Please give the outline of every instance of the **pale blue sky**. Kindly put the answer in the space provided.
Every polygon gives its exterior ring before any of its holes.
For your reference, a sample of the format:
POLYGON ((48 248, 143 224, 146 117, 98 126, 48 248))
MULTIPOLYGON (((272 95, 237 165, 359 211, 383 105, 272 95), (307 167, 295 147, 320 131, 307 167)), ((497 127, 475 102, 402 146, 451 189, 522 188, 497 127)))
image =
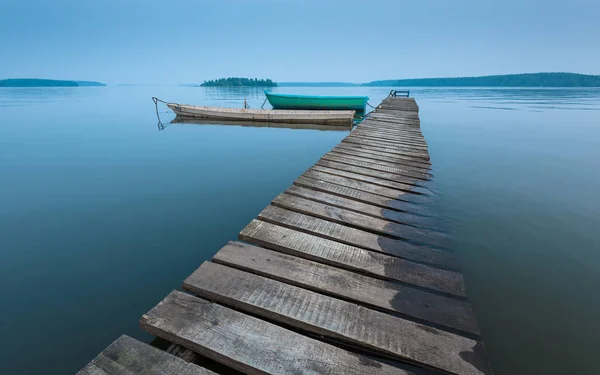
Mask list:
POLYGON ((361 82, 382 79, 477 75, 547 71, 567 71, 600 75, 600 0, 549 1, 413 0, 379 0, 357 1, 309 0, 298 1, 282 0, 0 0, 0 78, 23 77, 88 80, 96 80, 108 83, 196 83, 207 79, 230 76, 268 77, 278 81, 340 81, 361 82))

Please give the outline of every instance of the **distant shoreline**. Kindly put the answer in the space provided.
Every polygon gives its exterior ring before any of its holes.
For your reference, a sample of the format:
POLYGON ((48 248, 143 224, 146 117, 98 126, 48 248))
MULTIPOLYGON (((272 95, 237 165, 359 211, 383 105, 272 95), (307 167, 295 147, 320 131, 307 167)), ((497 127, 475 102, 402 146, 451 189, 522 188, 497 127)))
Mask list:
MULTIPOLYGON (((205 82, 201 84, 181 84, 178 86, 199 87, 222 87, 227 88, 234 87, 259 88, 282 87, 412 87, 442 87, 517 88, 600 88, 600 75, 589 75, 573 73, 528 73, 524 74, 514 74, 471 77, 425 78, 380 80, 363 83, 339 82, 275 82, 270 79, 242 78, 224 78, 205 82)), ((29 78, 13 78, 0 80, 0 87, 69 87, 106 86, 106 84, 93 81, 60 80, 29 78)), ((140 86, 136 84, 117 84, 117 86, 140 86)))
MULTIPOLYGON (((600 87, 600 75, 589 75, 573 73, 527 73, 523 74, 514 74, 468 77, 428 78, 381 80, 364 83, 338 82, 277 82, 277 86, 282 87, 393 87, 473 87, 536 88, 553 88, 600 87)), ((236 87, 244 86, 248 87, 252 87, 255 85, 244 85, 236 84, 230 85, 224 84, 220 85, 208 84, 196 85, 188 84, 182 86, 203 86, 236 87)))
POLYGON ((0 80, 0 87, 78 87, 101 86, 107 86, 104 84, 99 82, 89 81, 55 80, 41 79, 21 78, 0 80))
POLYGON ((473 77, 429 78, 388 80, 374 81, 362 84, 362 86, 399 87, 415 86, 422 87, 533 87, 546 87, 550 88, 555 87, 600 87, 600 75, 588 75, 573 73, 527 73, 523 74, 496 75, 473 77))

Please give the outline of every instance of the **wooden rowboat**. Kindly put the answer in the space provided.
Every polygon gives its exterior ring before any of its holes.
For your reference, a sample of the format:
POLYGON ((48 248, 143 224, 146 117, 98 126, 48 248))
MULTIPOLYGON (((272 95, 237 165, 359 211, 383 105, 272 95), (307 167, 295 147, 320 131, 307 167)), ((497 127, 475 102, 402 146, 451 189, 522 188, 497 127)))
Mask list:
POLYGON ((353 122, 355 111, 350 110, 346 111, 319 111, 297 110, 279 110, 245 109, 187 105, 173 103, 166 103, 168 107, 174 111, 177 116, 206 119, 236 121, 272 122, 281 123, 305 123, 350 126, 353 122))
POLYGON ((340 110, 351 110, 364 111, 369 97, 365 96, 323 96, 307 95, 281 94, 264 91, 269 102, 274 109, 294 109, 317 110, 321 109, 340 110))

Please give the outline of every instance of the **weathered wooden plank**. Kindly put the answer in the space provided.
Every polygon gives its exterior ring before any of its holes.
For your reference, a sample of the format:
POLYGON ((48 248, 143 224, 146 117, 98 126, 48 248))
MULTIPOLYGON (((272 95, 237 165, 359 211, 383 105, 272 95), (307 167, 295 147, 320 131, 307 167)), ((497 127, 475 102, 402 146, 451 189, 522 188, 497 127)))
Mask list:
POLYGON ((345 147, 336 146, 331 152, 334 153, 340 153, 348 155, 365 159, 370 159, 379 162, 379 161, 389 163, 395 164, 407 169, 420 173, 427 173, 431 174, 429 166, 416 163, 407 162, 403 159, 399 159, 393 156, 388 155, 381 153, 373 153, 365 150, 345 147))
MULTIPOLYGON (((352 131, 357 133, 358 131, 371 134, 378 134, 385 137, 393 137, 405 142, 409 142, 422 145, 428 144, 423 136, 420 132, 414 132, 408 131, 402 128, 394 127, 387 127, 371 124, 361 124, 352 131)), ((393 124, 389 124, 393 126, 393 124)))
POLYGON ((406 211, 423 215, 429 215, 429 209, 420 204, 421 202, 414 199, 414 195, 409 193, 372 184, 365 182, 359 181, 349 178, 338 176, 312 169, 308 169, 303 175, 303 176, 334 184, 340 185, 344 187, 354 189, 359 192, 365 192, 378 195, 398 201, 398 206, 400 210, 406 211))
POLYGON ((428 181, 392 173, 354 165, 326 159, 321 159, 311 168, 318 169, 323 169, 324 172, 368 182, 419 195, 424 195, 429 196, 434 193, 426 187, 430 184, 428 181))
POLYGON ((418 106, 414 98, 400 97, 395 96, 397 97, 389 97, 383 100, 381 104, 385 105, 410 107, 412 111, 418 111, 418 106))
POLYGON ((420 118, 407 118, 399 117, 392 111, 385 111, 377 111, 369 113, 365 121, 376 121, 384 123, 390 123, 403 125, 405 127, 420 128, 420 118))
POLYGON ((396 101, 397 102, 384 100, 377 108, 378 112, 386 110, 386 107, 392 107, 397 108, 401 107, 406 108, 410 108, 404 111, 416 114, 418 113, 414 109, 414 107, 411 102, 407 101, 402 102, 396 101))
POLYGON ((406 225, 420 227, 425 227, 431 229, 432 225, 432 220, 425 217, 390 209, 372 204, 362 202, 352 199, 322 191, 323 189, 319 188, 317 184, 313 183, 312 185, 317 185, 317 189, 296 184, 284 192, 287 194, 294 195, 332 206, 341 208, 377 218, 406 225))
POLYGON ((384 132, 389 133, 395 135, 402 135, 408 138, 413 138, 424 141, 424 138, 420 128, 415 125, 411 125, 402 123, 396 123, 387 121, 383 121, 380 119, 370 119, 365 120, 357 126, 357 129, 370 130, 384 132))
POLYGON ((382 102, 382 104, 399 105, 408 105, 416 107, 418 110, 418 106, 414 97, 413 97, 390 96, 385 98, 382 102))
MULTIPOLYGON (((412 140, 407 141, 399 141, 402 142, 412 142, 413 144, 406 144, 402 145, 394 143, 392 145, 390 141, 383 141, 387 145, 381 145, 366 144, 357 143, 360 145, 382 148, 394 148, 398 147, 412 149, 414 144, 421 144, 423 147, 427 147, 427 144, 418 140, 412 140)), ((379 140, 372 139, 370 138, 380 133, 380 137, 383 137, 379 131, 375 131, 371 132, 368 130, 355 130, 355 132, 362 132, 364 135, 368 132, 373 135, 369 136, 366 136, 359 133, 356 134, 352 133, 348 137, 355 137, 360 136, 359 140, 364 138, 365 141, 375 142, 382 142, 379 140)), ((422 158, 415 156, 399 154, 407 160, 416 159, 415 162, 425 163, 429 162, 421 160, 422 158)), ((427 150, 419 149, 415 149, 413 150, 422 153, 427 153, 427 150)), ((399 153, 396 152, 395 154, 390 156, 395 156, 399 153)))
POLYGON ((351 135, 359 135, 362 137, 377 138, 382 139, 389 142, 393 142, 397 143, 406 147, 418 147, 422 150, 423 148, 427 148, 427 143, 424 138, 413 136, 409 136, 402 132, 394 131, 389 131, 381 128, 367 127, 359 127, 352 131, 351 135))
POLYGON ((410 126, 416 128, 420 126, 420 118, 404 118, 396 116, 392 111, 377 111, 370 113, 366 120, 378 121, 385 122, 390 122, 396 124, 401 124, 406 126, 410 126))
POLYGON ((410 178, 426 181, 430 180, 431 174, 416 172, 412 169, 389 163, 385 164, 382 162, 378 163, 374 163, 371 161, 362 160, 354 157, 345 156, 331 152, 322 156, 322 160, 326 160, 358 167, 371 169, 382 172, 391 173, 410 178))
POLYGON ((392 96, 391 96, 387 96, 389 97, 384 98, 382 102, 383 103, 389 103, 401 105, 403 104, 407 105, 411 105, 413 104, 418 107, 415 98, 413 97, 392 96))
POLYGON ((414 97, 391 96, 390 96, 382 100, 382 104, 399 105, 404 105, 416 107, 418 110, 418 106, 414 97))
POLYGON ((419 112, 419 107, 414 98, 396 97, 389 97, 384 99, 380 105, 408 108, 408 110, 419 112))
POLYGON ((357 125, 355 129, 375 131, 389 133, 395 135, 401 135, 412 138, 419 141, 426 141, 422 134, 418 122, 414 124, 408 124, 391 120, 387 120, 383 118, 377 118, 370 118, 357 125))
POLYGON ((410 120, 398 119, 392 116, 390 117, 383 115, 374 115, 370 116, 358 125, 359 128, 364 127, 377 127, 383 129, 387 129, 396 132, 410 133, 417 137, 422 137, 422 134, 420 130, 420 120, 410 120))
POLYGON ((395 358, 447 371, 456 374, 475 375, 492 374, 484 350, 477 350, 482 344, 474 340, 392 316, 341 300, 319 294, 309 290, 211 262, 206 262, 184 281, 184 288, 197 295, 240 310, 325 337, 391 356, 395 358))
MULTIPOLYGON (((383 113, 377 113, 371 112, 368 117, 365 121, 375 122, 385 124, 402 125, 407 128, 418 129, 420 126, 420 119, 405 119, 396 117, 392 115, 387 115, 383 113)), ((361 123, 359 126, 363 124, 361 123)))
POLYGON ((447 244, 447 236, 439 232, 416 228, 402 224, 382 219, 304 198, 299 196, 283 193, 276 197, 271 203, 272 205, 300 213, 367 231, 409 241, 418 244, 425 244, 430 246, 445 247, 447 244))
POLYGON ((424 140, 422 141, 414 139, 410 139, 402 135, 396 134, 390 134, 385 132, 375 131, 376 130, 371 131, 366 129, 356 129, 350 134, 353 136, 359 136, 362 138, 367 138, 372 139, 378 141, 383 141, 400 145, 406 147, 410 147, 421 150, 427 150, 428 148, 427 144, 424 140))
POLYGON ((427 151, 429 146, 424 142, 403 139, 402 137, 388 136, 378 132, 367 132, 363 130, 356 130, 351 133, 351 137, 358 137, 362 139, 366 139, 378 142, 384 142, 391 145, 396 145, 402 147, 412 148, 416 150, 423 151, 427 151))
POLYGON ((393 133, 405 133, 408 135, 412 135, 419 138, 423 137, 420 127, 420 120, 410 120, 400 119, 378 115, 373 115, 364 120, 359 124, 357 125, 357 129, 370 127, 371 128, 379 128, 382 130, 389 131, 393 133))
POLYGON ((409 107, 414 111, 416 107, 417 112, 418 110, 418 106, 414 98, 398 97, 388 97, 381 102, 380 105, 394 106, 398 106, 409 107))
POLYGON ((388 113, 394 113, 396 118, 403 119, 413 119, 418 118, 418 111, 414 110, 413 108, 401 105, 401 106, 390 104, 384 103, 378 107, 376 112, 377 114, 388 113), (409 116, 405 116, 403 115, 408 112, 412 114, 409 116))
MULTIPOLYGON (((381 214, 389 219, 401 222, 418 227, 434 228, 433 218, 427 217, 432 215, 425 206, 417 205, 394 199, 390 199, 383 196, 328 182, 319 178, 319 172, 307 172, 307 174, 299 177, 294 183, 294 185, 307 188, 343 198, 360 203, 364 203, 373 206, 379 207, 384 210, 381 214)), ((362 212, 370 213, 373 211, 362 208, 362 212)), ((347 207, 353 207, 348 202, 347 207)), ((333 200, 330 200, 331 204, 335 204, 333 200)), ((327 177, 332 175, 323 174, 327 177)), ((337 178, 335 175, 331 177, 337 178)))
POLYGON ((185 361, 151 346, 140 342, 130 337, 123 335, 109 346, 85 367, 76 374, 79 375, 132 375, 137 374, 160 375, 216 375, 215 373, 199 366, 185 361))
POLYGON ((392 109, 383 109, 383 108, 376 111, 369 113, 368 119, 371 119, 373 117, 385 117, 391 120, 395 121, 399 123, 411 124, 418 123, 420 120, 417 112, 417 116, 407 117, 400 116, 396 110, 392 109))
POLYGON ((173 292, 141 318, 141 326, 150 333, 191 349, 218 362, 242 372, 253 375, 274 374, 302 374, 306 373, 362 375, 373 374, 409 374, 408 372, 299 334, 262 320, 200 298, 177 291, 173 292))
POLYGON ((419 169, 423 172, 429 172, 431 164, 423 163, 410 158, 406 158, 405 156, 396 154, 390 154, 375 147, 342 142, 335 147, 334 147, 332 151, 358 154, 360 153, 367 154, 372 157, 378 157, 378 159, 399 164, 402 164, 413 169, 419 169))
POLYGON ((421 168, 428 170, 430 167, 430 162, 423 160, 416 160, 412 158, 397 154, 393 154, 387 153, 379 148, 363 145, 347 143, 342 142, 335 147, 334 150, 340 149, 344 149, 352 151, 368 153, 393 159, 404 164, 413 166, 421 168))
POLYGON ((356 136, 367 137, 371 138, 384 140, 390 142, 394 142, 409 147, 413 147, 421 149, 427 149, 427 143, 424 139, 420 139, 416 137, 408 137, 401 133, 384 131, 379 129, 357 128, 351 132, 351 135, 356 136))
POLYGON ((459 297, 466 297, 466 293, 463 279, 460 273, 440 269, 408 261, 337 242, 258 220, 254 220, 240 232, 239 239, 265 248, 271 249, 318 262, 388 280, 393 280, 423 288, 432 291, 459 297))
POLYGON ((381 106, 390 106, 408 108, 407 110, 413 111, 414 112, 418 112, 418 106, 414 100, 410 100, 414 98, 403 98, 400 101, 401 97, 391 97, 388 99, 384 99, 380 105, 381 106))
POLYGON ((409 193, 413 193, 411 197, 404 196, 403 198, 409 199, 416 202, 423 202, 428 201, 430 197, 433 193, 427 188, 395 182, 388 179, 384 179, 362 174, 352 172, 342 169, 332 168, 321 162, 319 162, 310 169, 318 171, 369 183, 402 191, 409 193))
POLYGON ((402 119, 418 119, 419 117, 418 112, 403 109, 397 106, 393 106, 386 103, 382 103, 377 109, 376 114, 389 114, 394 115, 395 118, 402 119))
POLYGON ((364 305, 399 314, 414 321, 423 322, 450 331, 465 333, 471 335, 479 335, 477 324, 470 306, 468 302, 427 292, 422 290, 387 281, 374 278, 323 264, 254 246, 241 243, 229 243, 213 257, 213 261, 314 291, 364 305))
POLYGON ((342 140, 343 142, 350 143, 354 143, 362 145, 372 146, 379 147, 383 147, 387 153, 387 149, 392 149, 395 153, 400 154, 417 159, 424 159, 429 160, 429 155, 427 151, 422 151, 409 147, 401 147, 394 145, 387 144, 383 142, 373 141, 350 135, 342 140))
POLYGON ((354 132, 367 134, 373 136, 378 136, 387 139, 395 139, 399 142, 407 143, 411 145, 417 145, 426 147, 427 143, 425 139, 422 135, 418 135, 409 133, 402 130, 394 129, 390 129, 382 127, 368 125, 356 127, 351 134, 354 134, 354 132))
POLYGON ((401 102, 398 97, 391 97, 390 100, 383 100, 378 107, 379 110, 381 106, 382 107, 386 106, 405 107, 411 107, 410 112, 417 112, 413 109, 414 107, 414 102, 409 99, 414 99, 412 98, 404 98, 401 102))
POLYGON ((400 110, 408 112, 418 113, 418 109, 417 106, 412 103, 408 102, 394 102, 384 101, 377 107, 378 111, 376 112, 380 112, 386 110, 384 109, 389 109, 400 110))
POLYGON ((345 139, 353 139, 372 142, 379 143, 386 147, 393 147, 398 148, 402 150, 411 150, 414 152, 419 152, 428 153, 428 148, 425 143, 421 143, 417 141, 397 140, 392 139, 389 137, 382 136, 378 137, 373 134, 375 133, 368 134, 360 133, 359 131, 355 131, 358 133, 352 133, 345 139))
POLYGON ((430 180, 434 176, 429 170, 408 165, 402 164, 402 160, 389 161, 395 159, 391 158, 385 158, 388 160, 382 160, 374 159, 375 155, 372 155, 364 153, 342 149, 334 149, 325 155, 354 160, 360 162, 379 165, 400 170, 407 174, 408 177, 413 177, 425 180, 430 180))
POLYGON ((393 107, 386 104, 381 104, 378 108, 377 114, 378 113, 392 113, 398 117, 401 118, 414 119, 418 119, 419 117, 418 112, 403 110, 398 109, 393 107))
POLYGON ((411 192, 420 194, 431 195, 432 191, 421 189, 428 183, 424 180, 398 174, 398 173, 382 171, 383 170, 359 166, 349 163, 345 163, 327 158, 321 158, 315 165, 348 172, 350 172, 366 176, 369 176, 381 179, 413 186, 410 190, 411 192))
POLYGON ((404 241, 382 236, 307 215, 295 212, 271 205, 269 205, 258 215, 258 219, 278 225, 350 245, 399 257, 405 259, 446 269, 458 269, 451 252, 412 244, 404 241))
POLYGON ((393 135, 403 136, 409 138, 413 138, 420 141, 425 141, 424 137, 418 124, 410 124, 386 121, 380 118, 369 118, 358 125, 355 129, 369 130, 389 133, 393 135))
POLYGON ((349 143, 353 143, 361 145, 371 146, 383 149, 381 151, 404 155, 410 157, 417 159, 422 159, 429 160, 430 158, 428 152, 424 152, 409 148, 394 146, 380 142, 372 141, 360 138, 352 137, 348 136, 341 142, 349 143))
POLYGON ((349 143, 355 143, 362 144, 366 142, 373 146, 377 143, 377 147, 397 149, 399 151, 420 152, 428 154, 428 148, 425 144, 422 148, 414 145, 395 141, 387 139, 378 138, 374 138, 371 136, 367 136, 360 134, 351 134, 343 140, 349 143))

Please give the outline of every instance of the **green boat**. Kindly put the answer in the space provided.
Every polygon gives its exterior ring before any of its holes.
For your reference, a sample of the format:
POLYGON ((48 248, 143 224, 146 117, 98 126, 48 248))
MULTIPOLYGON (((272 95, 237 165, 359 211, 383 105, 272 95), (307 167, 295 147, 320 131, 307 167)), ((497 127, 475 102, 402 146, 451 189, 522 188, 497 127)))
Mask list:
POLYGON ((265 91, 266 96, 273 109, 289 109, 312 110, 351 110, 364 111, 369 97, 363 96, 322 96, 306 95, 284 94, 277 94, 265 91))

